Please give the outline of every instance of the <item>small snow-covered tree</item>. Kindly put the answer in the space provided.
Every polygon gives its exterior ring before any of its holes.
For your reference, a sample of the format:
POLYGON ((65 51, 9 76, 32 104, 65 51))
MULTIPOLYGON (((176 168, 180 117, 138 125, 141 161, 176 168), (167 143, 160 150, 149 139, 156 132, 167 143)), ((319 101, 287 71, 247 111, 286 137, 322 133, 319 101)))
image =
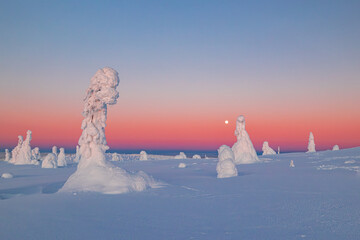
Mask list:
POLYGON ((263 153, 262 155, 275 155, 276 153, 269 145, 267 141, 264 141, 262 149, 263 153))
POLYGON ((120 161, 119 155, 117 153, 113 153, 112 156, 112 161, 120 161))
POLYGON ((217 178, 226 178, 233 177, 238 175, 238 172, 236 167, 234 163, 234 154, 230 147, 223 145, 218 150, 218 157, 219 161, 216 168, 217 172, 218 173, 217 178))
POLYGON ((187 157, 184 152, 180 152, 179 155, 177 155, 173 158, 178 159, 186 159, 187 157))
POLYGON ((56 157, 58 155, 57 150, 57 146, 53 146, 52 148, 52 152, 56 157))
POLYGON ((20 148, 18 152, 15 160, 13 163, 17 165, 28 164, 36 164, 36 163, 32 161, 32 153, 30 144, 32 137, 32 133, 29 129, 27 132, 27 135, 25 141, 23 141, 20 148))
POLYGON ((78 144, 76 147, 76 152, 75 157, 73 161, 76 163, 78 163, 80 159, 80 152, 78 144))
POLYGON ((308 151, 307 152, 309 153, 316 152, 315 147, 314 137, 312 132, 310 132, 309 137, 308 147, 308 151))
POLYGON ((57 166, 62 167, 67 166, 67 165, 66 159, 65 152, 64 148, 60 148, 60 151, 57 157, 57 166))
POLYGON ((234 154, 235 158, 234 162, 236 163, 234 164, 245 164, 258 162, 260 161, 258 157, 248 134, 246 130, 245 129, 245 118, 242 114, 237 118, 236 125, 235 135, 237 138, 237 142, 232 146, 232 150, 234 154))
POLYGON ((40 161, 41 157, 40 152, 38 147, 35 147, 32 151, 32 159, 38 161, 40 161))
POLYGON ((119 80, 118 73, 112 68, 107 67, 99 69, 91 79, 90 84, 86 92, 85 103, 83 113, 84 119, 81 126, 83 130, 79 140, 80 152, 80 161, 78 165, 77 170, 66 182, 61 191, 92 191, 110 194, 124 193, 130 191, 141 191, 156 183, 148 176, 142 172, 133 175, 120 168, 113 166, 106 159, 105 152, 108 148, 105 136, 105 131, 107 116, 107 106, 116 104, 119 94, 116 89, 119 84, 119 80))
POLYGON ((57 158, 55 154, 51 153, 49 153, 44 159, 42 162, 41 167, 44 168, 57 168, 57 158))
POLYGON ((11 153, 12 157, 11 160, 9 162, 14 164, 17 160, 17 158, 23 143, 23 138, 20 134, 18 137, 18 143, 16 147, 12 150, 12 155, 11 153))
POLYGON ((5 161, 9 162, 10 160, 10 154, 8 149, 5 149, 5 161))
POLYGON ((144 161, 148 160, 148 157, 146 152, 145 151, 141 151, 140 154, 139 159, 140 161, 144 161))
POLYGON ((334 145, 332 150, 335 151, 340 150, 339 146, 338 145, 334 145))
POLYGON ((201 156, 197 154, 195 154, 195 156, 194 154, 192 158, 195 159, 201 159, 201 156))

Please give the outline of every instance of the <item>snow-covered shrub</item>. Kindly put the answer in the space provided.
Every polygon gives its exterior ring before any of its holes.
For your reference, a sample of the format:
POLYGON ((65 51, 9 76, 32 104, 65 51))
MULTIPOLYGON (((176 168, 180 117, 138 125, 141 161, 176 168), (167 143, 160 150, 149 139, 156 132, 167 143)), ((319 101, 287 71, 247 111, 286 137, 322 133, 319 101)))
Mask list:
POLYGON ((179 163, 178 168, 186 168, 186 164, 184 163, 179 163))
POLYGON ((312 132, 310 132, 308 145, 308 149, 307 153, 309 153, 316 152, 315 147, 314 137, 312 132))
POLYGON ((51 153, 49 153, 44 159, 42 162, 42 163, 41 167, 44 168, 57 168, 57 158, 55 154, 51 153))
POLYGON ((13 175, 10 173, 3 173, 1 176, 1 178, 7 179, 12 178, 13 178, 13 175))
POLYGON ((79 140, 80 152, 80 160, 75 173, 71 175, 60 191, 74 192, 81 191, 93 191, 108 194, 117 194, 132 191, 141 191, 149 187, 157 186, 155 181, 144 173, 140 172, 137 174, 131 174, 120 168, 113 166, 106 158, 105 151, 109 149, 105 136, 105 129, 107 117, 107 106, 116 104, 119 94, 116 88, 119 83, 118 73, 111 68, 106 67, 98 70, 92 78, 84 100, 85 104, 83 113, 84 119, 81 127, 83 131, 79 140))
POLYGON ((216 168, 217 172, 218 173, 217 178, 227 178, 231 177, 238 176, 237 168, 236 167, 234 163, 234 154, 230 147, 223 145, 218 150, 218 157, 219 161, 216 168))
POLYGON ((178 159, 186 159, 187 158, 184 152, 180 152, 179 155, 177 155, 173 158, 178 159))
POLYGON ((145 151, 141 151, 140 154, 139 159, 140 161, 144 161, 148 160, 148 157, 146 152, 145 151))
POLYGON ((234 160, 235 164, 245 164, 258 162, 260 161, 258 157, 251 141, 248 134, 245 129, 245 118, 242 114, 237 118, 236 125, 235 135, 237 138, 237 142, 232 146, 232 150, 234 154, 235 159, 234 160))
POLYGON ((195 156, 194 154, 192 158, 195 159, 201 159, 201 156, 197 154, 195 154, 195 156))
POLYGON ((263 155, 275 155, 276 153, 269 145, 267 141, 266 140, 263 144, 262 150, 263 152, 262 156, 263 155))
POLYGON ((62 167, 67 166, 67 165, 66 159, 65 152, 64 148, 60 148, 60 151, 57 157, 57 166, 62 167))

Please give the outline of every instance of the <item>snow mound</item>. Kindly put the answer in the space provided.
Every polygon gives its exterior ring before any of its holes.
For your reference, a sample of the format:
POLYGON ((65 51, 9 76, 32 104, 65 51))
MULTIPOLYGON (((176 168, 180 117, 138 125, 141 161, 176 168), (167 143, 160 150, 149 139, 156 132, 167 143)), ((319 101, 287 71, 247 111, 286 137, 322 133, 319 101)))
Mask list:
POLYGON ((195 156, 194 154, 192 158, 195 159, 201 159, 201 156, 197 154, 195 154, 195 156))
POLYGON ((339 146, 338 145, 334 145, 332 151, 335 151, 340 150, 339 146))
POLYGON ((186 159, 187 158, 184 152, 180 152, 179 155, 177 155, 173 158, 178 159, 186 159))
POLYGON ((263 152, 262 156, 263 155, 275 155, 276 153, 269 145, 267 141, 266 140, 263 144, 262 150, 263 152))
POLYGON ((236 125, 235 135, 237 138, 237 142, 232 146, 232 150, 234 154, 234 163, 237 164, 246 164, 258 162, 260 161, 258 157, 248 134, 245 129, 245 118, 242 114, 237 118, 236 125))
POLYGON ((59 154, 57 158, 57 166, 62 167, 68 166, 67 165, 66 158, 64 148, 60 148, 60 150, 59 154))
POLYGON ((42 162, 42 163, 41 167, 44 168, 57 168, 57 158, 54 153, 49 153, 44 159, 42 162))
POLYGON ((226 178, 238 176, 238 172, 236 167, 234 163, 234 154, 230 147, 223 145, 218 150, 218 157, 219 161, 216 168, 217 174, 218 172, 217 178, 226 178))
POLYGON ((179 163, 178 168, 186 168, 186 164, 184 163, 179 163))
POLYGON ((139 160, 141 161, 145 161, 148 160, 148 157, 146 152, 145 151, 141 151, 140 154, 139 160))
POLYGON ((312 132, 310 132, 308 145, 308 149, 307 153, 309 153, 316 152, 315 147, 314 137, 312 132))
POLYGON ((13 175, 10 173, 3 173, 1 176, 1 178, 7 179, 12 178, 13 178, 13 175))
POLYGON ((113 166, 109 163, 108 163, 103 166, 99 165, 87 166, 79 169, 72 175, 70 177, 60 191, 61 192, 97 192, 107 194, 120 194, 129 192, 133 192, 142 191, 148 188, 156 188, 160 186, 153 178, 141 171, 137 173, 132 174, 121 168, 113 166))

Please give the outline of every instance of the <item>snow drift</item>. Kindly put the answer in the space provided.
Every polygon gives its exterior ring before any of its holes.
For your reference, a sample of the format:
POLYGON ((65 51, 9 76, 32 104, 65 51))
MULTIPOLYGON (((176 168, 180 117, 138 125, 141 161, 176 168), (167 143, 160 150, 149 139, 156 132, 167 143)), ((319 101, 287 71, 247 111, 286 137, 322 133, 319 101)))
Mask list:
POLYGON ((98 70, 92 78, 84 100, 85 104, 83 113, 84 119, 81 127, 83 131, 79 140, 80 152, 80 160, 76 172, 71 175, 60 191, 65 192, 91 191, 109 194, 118 194, 133 191, 142 191, 149 187, 156 187, 157 183, 143 172, 135 174, 131 174, 120 168, 113 166, 110 162, 106 161, 105 152, 108 148, 105 136, 105 129, 107 117, 107 106, 116 104, 119 94, 116 88, 119 84, 119 80, 118 73, 111 68, 106 67, 98 70))

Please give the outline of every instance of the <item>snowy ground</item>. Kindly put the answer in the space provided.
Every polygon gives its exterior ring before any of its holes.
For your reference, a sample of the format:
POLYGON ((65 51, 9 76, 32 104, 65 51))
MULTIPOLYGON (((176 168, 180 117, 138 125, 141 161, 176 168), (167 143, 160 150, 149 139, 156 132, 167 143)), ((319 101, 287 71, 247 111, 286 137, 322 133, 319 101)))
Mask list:
POLYGON ((239 177, 224 179, 216 179, 216 167, 217 159, 204 159, 132 161, 115 162, 115 164, 130 171, 142 170, 168 185, 158 189, 150 189, 143 192, 118 195, 105 195, 94 193, 56 193, 68 177, 75 171, 76 165, 55 169, 42 169, 37 166, 16 166, 0 161, 0 174, 10 171, 15 177, 11 179, 0 179, 0 235, 0 239, 278 239, 360 239, 360 148, 338 151, 328 151, 308 154, 297 153, 260 157, 263 163, 237 166, 239 177), (186 163, 186 168, 177 168, 180 162, 186 163), (294 160, 295 168, 289 168, 290 160, 294 160))

